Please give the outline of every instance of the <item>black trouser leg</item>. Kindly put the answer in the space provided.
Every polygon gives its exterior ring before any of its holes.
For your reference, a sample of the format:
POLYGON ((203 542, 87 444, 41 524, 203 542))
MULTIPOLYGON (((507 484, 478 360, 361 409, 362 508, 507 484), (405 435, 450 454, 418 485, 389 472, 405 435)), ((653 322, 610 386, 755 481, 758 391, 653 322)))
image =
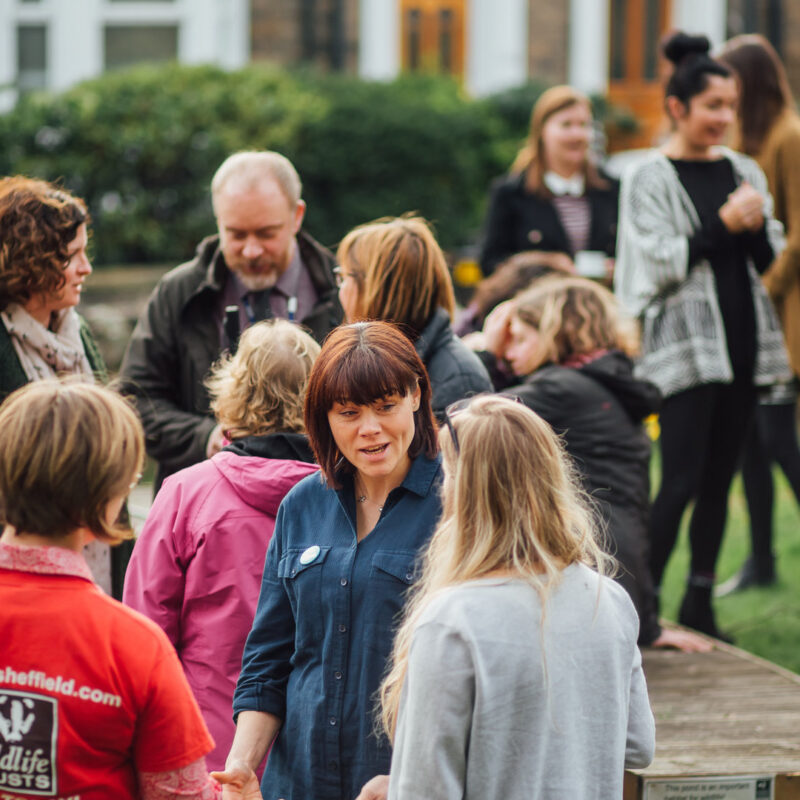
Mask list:
POLYGON ((730 485, 738 466, 755 405, 755 389, 749 384, 734 383, 717 386, 714 410, 707 436, 707 448, 703 472, 689 529, 691 552, 691 574, 713 578, 726 524, 730 485))
POLYGON ((665 567, 674 548, 682 516, 688 504, 697 494, 702 478, 707 452, 707 435, 714 409, 715 385, 694 387, 664 400, 659 419, 661 431, 660 443, 662 471, 660 488, 651 511, 650 540, 650 566, 654 585, 660 585, 665 567))

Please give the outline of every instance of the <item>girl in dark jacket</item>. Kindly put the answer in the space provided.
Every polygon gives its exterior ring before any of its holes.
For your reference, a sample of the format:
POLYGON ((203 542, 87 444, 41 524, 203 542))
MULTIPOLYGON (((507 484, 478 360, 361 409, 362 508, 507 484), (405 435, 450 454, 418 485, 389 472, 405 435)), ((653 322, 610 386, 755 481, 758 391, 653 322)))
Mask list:
POLYGON ((442 421, 445 408, 455 401, 477 393, 491 390, 491 382, 485 368, 473 352, 455 336, 451 327, 455 308, 454 292, 444 256, 427 222, 421 218, 408 216, 400 218, 385 218, 354 228, 342 241, 336 254, 339 265, 335 270, 340 288, 339 295, 346 321, 378 320, 396 323, 412 341, 428 373, 433 391, 432 404, 435 416, 442 421))
POLYGON ((709 649, 704 639, 659 627, 656 597, 647 562, 647 535, 649 515, 649 469, 650 443, 641 423, 659 408, 661 396, 654 384, 633 378, 631 356, 637 345, 635 329, 619 317, 613 295, 598 284, 579 278, 545 278, 511 302, 497 308, 487 324, 487 348, 497 357, 505 357, 521 384, 505 388, 504 393, 517 396, 547 421, 563 439, 605 524, 609 549, 621 564, 618 579, 631 596, 639 614, 641 645, 672 646, 687 650, 709 649))
POLYGON ((493 183, 480 262, 485 275, 491 274, 499 263, 519 252, 535 250, 555 259, 553 265, 598 278, 606 276, 607 257, 614 257, 616 232, 618 184, 601 173, 589 158, 593 126, 591 106, 586 96, 569 86, 556 86, 543 93, 533 108, 528 139, 516 158, 508 175, 493 183))

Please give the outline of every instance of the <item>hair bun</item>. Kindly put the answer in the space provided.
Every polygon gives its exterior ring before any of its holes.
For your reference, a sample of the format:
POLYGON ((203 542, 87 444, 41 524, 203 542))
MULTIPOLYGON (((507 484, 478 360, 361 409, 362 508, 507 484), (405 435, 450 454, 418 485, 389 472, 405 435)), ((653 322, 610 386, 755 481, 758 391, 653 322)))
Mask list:
POLYGON ((703 55, 707 55, 710 50, 710 41, 705 35, 690 35, 683 32, 677 32, 665 40, 662 48, 665 57, 676 65, 688 56, 703 55))

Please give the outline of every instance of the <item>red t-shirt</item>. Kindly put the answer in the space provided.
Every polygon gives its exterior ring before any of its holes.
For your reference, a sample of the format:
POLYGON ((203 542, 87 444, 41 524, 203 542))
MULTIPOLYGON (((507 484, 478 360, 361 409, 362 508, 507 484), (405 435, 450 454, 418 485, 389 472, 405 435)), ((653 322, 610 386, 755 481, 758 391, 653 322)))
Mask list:
POLYGON ((167 772, 193 763, 213 749, 213 744, 175 653, 162 630, 145 617, 110 598, 88 580, 72 575, 40 574, 0 568, 0 800, 44 797, 95 800, 138 798, 137 772, 167 772))

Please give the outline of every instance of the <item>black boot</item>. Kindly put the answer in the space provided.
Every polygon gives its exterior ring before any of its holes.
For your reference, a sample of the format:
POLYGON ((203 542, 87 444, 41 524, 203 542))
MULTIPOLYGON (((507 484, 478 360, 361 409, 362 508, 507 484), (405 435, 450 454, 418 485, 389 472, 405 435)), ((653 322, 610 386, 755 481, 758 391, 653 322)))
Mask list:
POLYGON ((751 555, 743 564, 739 571, 730 578, 715 588, 714 597, 723 597, 753 586, 769 586, 776 583, 776 577, 774 565, 774 558, 771 554, 767 560, 757 560, 751 555))
POLYGON ((721 631, 717 627, 711 602, 713 579, 702 576, 691 576, 679 611, 678 620, 680 624, 732 645, 734 639, 721 631))

